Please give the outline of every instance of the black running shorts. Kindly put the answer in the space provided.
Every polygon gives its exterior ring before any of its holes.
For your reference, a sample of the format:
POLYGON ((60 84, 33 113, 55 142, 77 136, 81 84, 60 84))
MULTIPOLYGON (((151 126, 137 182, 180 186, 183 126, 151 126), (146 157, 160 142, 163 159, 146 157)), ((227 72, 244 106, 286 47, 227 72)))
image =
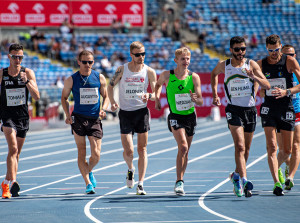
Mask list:
POLYGON ((2 123, 1 130, 2 132, 3 130, 2 126, 7 127, 13 128, 16 132, 16 136, 20 138, 25 138, 27 133, 29 129, 29 119, 2 119, 2 123))
POLYGON ((150 129, 149 116, 149 111, 147 107, 133 111, 129 111, 121 110, 121 108, 119 112, 120 128, 121 134, 134 134, 134 132, 139 133, 144 133, 149 131, 150 129))
POLYGON ((262 127, 274 127, 279 130, 294 131, 295 123, 295 114, 294 110, 293 105, 291 105, 285 108, 276 108, 263 103, 260 108, 260 114, 262 123, 262 127))
POLYGON ((241 126, 244 128, 244 132, 250 132, 248 133, 254 132, 256 127, 257 111, 256 107, 244 107, 228 104, 225 109, 228 125, 237 126, 241 126))
POLYGON ((99 139, 102 139, 103 135, 102 123, 101 122, 100 118, 95 118, 87 117, 83 115, 77 114, 73 112, 71 116, 72 118, 73 123, 71 125, 72 129, 77 135, 82 136, 92 136, 99 139))
POLYGON ((194 113, 187 115, 182 115, 171 113, 168 116, 168 127, 171 132, 172 132, 172 128, 175 130, 177 130, 181 128, 184 128, 187 135, 189 136, 193 136, 195 133, 195 128, 197 124, 196 118, 196 114, 194 113))

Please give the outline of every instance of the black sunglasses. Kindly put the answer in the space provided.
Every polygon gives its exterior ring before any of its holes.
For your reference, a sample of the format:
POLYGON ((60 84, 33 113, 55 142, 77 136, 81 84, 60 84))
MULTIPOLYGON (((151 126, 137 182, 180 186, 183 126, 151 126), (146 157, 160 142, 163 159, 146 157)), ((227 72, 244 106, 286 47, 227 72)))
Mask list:
POLYGON ((94 61, 81 61, 82 64, 88 64, 86 63, 90 64, 93 64, 94 61))
POLYGON ((284 54, 287 55, 294 57, 295 54, 284 54))
POLYGON ((24 57, 23 55, 14 55, 8 54, 12 57, 11 58, 15 60, 16 59, 22 60, 24 57))
POLYGON ((135 54, 131 53, 136 57, 145 56, 146 53, 144 52, 142 53, 137 53, 135 54))
POLYGON ((246 47, 236 47, 232 49, 236 52, 239 52, 241 49, 241 51, 245 51, 246 49, 246 47))

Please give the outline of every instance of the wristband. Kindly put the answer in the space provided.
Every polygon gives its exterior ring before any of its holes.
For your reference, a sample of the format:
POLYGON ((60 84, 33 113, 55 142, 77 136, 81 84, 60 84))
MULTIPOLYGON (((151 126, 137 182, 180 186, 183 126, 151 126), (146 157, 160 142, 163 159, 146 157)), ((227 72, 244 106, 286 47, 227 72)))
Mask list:
POLYGON ((149 93, 149 99, 151 99, 152 95, 153 94, 149 93))
POLYGON ((29 83, 29 80, 27 78, 27 82, 26 80, 25 85, 29 83))

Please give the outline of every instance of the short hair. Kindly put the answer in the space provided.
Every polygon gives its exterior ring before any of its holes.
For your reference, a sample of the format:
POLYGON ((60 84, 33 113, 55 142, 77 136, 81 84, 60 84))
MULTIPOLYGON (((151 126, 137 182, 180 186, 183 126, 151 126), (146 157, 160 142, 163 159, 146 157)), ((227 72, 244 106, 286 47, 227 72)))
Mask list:
POLYGON ((244 37, 239 36, 235 36, 231 38, 230 41, 230 48, 233 48, 234 43, 235 44, 246 43, 244 37))
POLYGON ((14 43, 10 45, 9 49, 9 53, 11 53, 11 51, 16 51, 23 50, 23 46, 17 43, 14 43))
POLYGON ((286 46, 285 44, 282 48, 282 50, 287 48, 291 48, 295 49, 294 46, 286 44, 286 46))
POLYGON ((144 47, 144 46, 141 42, 137 41, 133 42, 130 44, 130 53, 135 49, 140 49, 144 47))
POLYGON ((94 55, 91 51, 87 50, 84 50, 80 52, 78 56, 78 60, 80 61, 82 56, 86 56, 91 55, 94 57, 94 55))
POLYGON ((281 41, 279 35, 273 34, 269 36, 266 38, 266 45, 270 44, 271 45, 276 45, 277 43, 281 44, 281 41))
POLYGON ((176 58, 181 55, 184 54, 188 54, 190 57, 191 53, 190 51, 187 47, 183 47, 178 49, 175 51, 175 58, 176 58))

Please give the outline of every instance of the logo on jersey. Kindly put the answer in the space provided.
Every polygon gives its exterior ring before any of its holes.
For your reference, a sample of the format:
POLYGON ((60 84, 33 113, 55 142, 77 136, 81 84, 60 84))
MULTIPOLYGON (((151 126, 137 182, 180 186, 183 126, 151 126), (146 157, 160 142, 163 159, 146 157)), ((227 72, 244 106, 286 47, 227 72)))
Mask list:
POLYGON ((282 72, 279 72, 278 75, 280 77, 282 77, 283 76, 282 72))
POLYGON ((265 73, 266 78, 269 78, 270 77, 270 73, 265 73))
POLYGON ((7 76, 3 77, 3 80, 9 80, 9 78, 10 77, 7 76))
POLYGON ((267 115, 269 111, 269 108, 267 107, 262 107, 261 112, 261 114, 263 114, 267 115))
POLYGON ((9 85, 13 85, 14 84, 13 81, 5 81, 5 86, 9 85))
POLYGON ((232 114, 229 112, 227 112, 226 115, 227 120, 233 119, 232 118, 232 114))
POLYGON ((180 84, 178 87, 180 91, 184 89, 184 87, 180 84))

